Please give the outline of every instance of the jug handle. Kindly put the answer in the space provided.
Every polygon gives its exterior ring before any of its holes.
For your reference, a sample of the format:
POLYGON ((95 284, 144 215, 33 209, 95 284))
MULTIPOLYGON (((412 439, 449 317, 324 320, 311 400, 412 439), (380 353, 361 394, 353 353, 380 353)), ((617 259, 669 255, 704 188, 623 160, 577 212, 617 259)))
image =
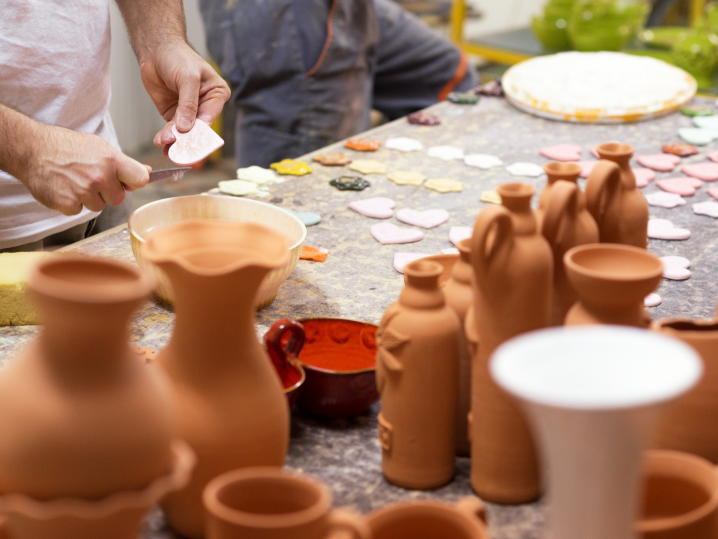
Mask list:
POLYGON ((586 192, 587 208, 596 221, 600 228, 602 225, 603 219, 606 209, 617 193, 621 186, 621 175, 619 166, 614 162, 606 160, 600 160, 589 175, 586 186, 586 192))
POLYGON ((279 370, 287 368, 288 356, 294 359, 298 357, 304 344, 306 336, 304 328, 300 322, 285 318, 274 323, 264 337, 268 352, 272 361, 279 370), (282 346, 282 340, 286 334, 289 334, 289 341, 287 342, 286 347, 282 346))
POLYGON ((513 227, 509 211, 501 206, 491 206, 483 209, 475 222, 472 239, 471 258, 476 274, 484 275, 488 273, 489 267, 496 257, 503 252, 507 253, 513 242, 513 227), (489 252, 487 252, 489 234, 494 228, 496 224, 496 232, 489 252))
POLYGON ((329 517, 329 532, 325 539, 345 539, 348 535, 353 539, 371 539, 371 534, 368 525, 360 515, 352 510, 344 508, 339 508, 330 512, 329 517))
POLYGON ((577 212, 578 204, 578 186, 571 182, 560 180, 554 183, 550 193, 550 198, 544 214, 541 233, 547 240, 552 247, 555 245, 561 224, 564 218, 568 215, 575 217, 577 212))
POLYGON ((486 524, 487 520, 486 508, 479 498, 475 496, 465 496, 458 500, 455 505, 457 510, 472 519, 479 519, 484 524, 486 524))

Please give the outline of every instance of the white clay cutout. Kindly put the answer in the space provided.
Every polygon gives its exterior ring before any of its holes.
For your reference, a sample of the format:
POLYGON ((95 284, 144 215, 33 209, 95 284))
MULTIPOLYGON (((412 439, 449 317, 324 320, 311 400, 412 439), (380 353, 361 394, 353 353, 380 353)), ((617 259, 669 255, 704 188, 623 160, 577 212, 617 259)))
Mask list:
POLYGON ((667 256, 659 258, 664 264, 663 277, 672 280, 685 280, 691 277, 690 265, 691 265, 689 260, 683 257, 677 256, 667 256))
POLYGON ((486 154, 472 154, 464 156, 464 161, 466 165, 486 170, 503 165, 503 161, 499 158, 495 156, 486 154))
POLYGON ((383 244, 393 244, 410 243, 420 241, 424 236, 423 232, 413 229, 407 229, 401 228, 391 223, 384 222, 373 225, 370 230, 371 235, 378 241, 383 244))
POLYGON ((659 305, 662 303, 662 299, 658 294, 654 293, 650 293, 649 295, 644 298, 644 306, 647 307, 654 307, 659 305))
POLYGON ((686 240, 690 238, 691 234, 689 230, 677 227, 670 221, 665 219, 649 219, 648 226, 648 237, 653 239, 674 240, 686 240))
POLYGON ((376 197, 352 202, 347 206, 351 209, 362 215, 373 218, 384 219, 392 217, 394 214, 393 209, 395 206, 395 202, 391 199, 383 197, 376 197))
POLYGON ((532 163, 520 162, 516 162, 506 167, 507 171, 514 176, 519 177, 538 177, 545 173, 541 166, 532 163))
POLYGON ((672 208, 679 206, 686 205, 685 199, 680 195, 673 193, 659 191, 645 196, 649 205, 667 208, 672 208))
POLYGON ((451 146, 445 145, 443 146, 434 146, 429 148, 427 154, 430 157, 448 161, 460 159, 464 159, 464 153, 461 149, 451 146))
POLYGON ((469 227, 451 226, 449 233, 449 239, 454 246, 464 239, 471 238, 473 233, 473 227, 469 227))
POLYGON ((403 274, 405 266, 410 263, 418 259, 426 257, 431 255, 420 253, 399 252, 394 255, 393 268, 398 272, 403 274))
POLYGON ((395 138, 390 138, 386 141, 385 146, 386 148, 400 151, 405 152, 419 151, 424 149, 423 144, 418 140, 413 138, 407 137, 397 137, 395 138))
POLYGON ((695 214, 700 215, 705 215, 714 218, 718 218, 718 202, 714 201, 703 201, 705 202, 696 203, 692 204, 692 209, 695 214))
POLYGON ((419 211, 410 209, 402 209, 397 212, 396 216, 398 220, 410 225, 417 226, 427 229, 431 229, 444 223, 449 220, 449 214, 447 211, 440 209, 435 209, 423 211, 419 211))

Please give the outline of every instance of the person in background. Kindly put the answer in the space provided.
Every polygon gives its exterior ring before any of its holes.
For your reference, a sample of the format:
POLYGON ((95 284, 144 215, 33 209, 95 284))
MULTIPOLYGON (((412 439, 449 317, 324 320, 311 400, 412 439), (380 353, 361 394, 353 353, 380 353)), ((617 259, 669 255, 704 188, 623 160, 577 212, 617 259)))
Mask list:
POLYGON ((238 108, 236 128, 236 153, 238 166, 258 165, 265 167, 284 158, 293 158, 369 129, 371 108, 379 110, 391 120, 443 100, 450 91, 467 91, 478 84, 478 74, 468 66, 465 54, 392 0, 199 0, 206 31, 209 51, 224 76, 234 88, 233 98, 238 108))
MULTIPOLYGON (((147 185, 149 168, 123 154, 120 150, 108 110, 110 99, 110 25, 109 0, 75 0, 68 2, 53 0, 3 0, 0 10, 0 251, 40 250, 53 244, 73 242, 126 221, 132 208, 129 192, 147 185)), ((170 129, 174 123, 181 133, 191 129, 196 117, 212 124, 230 95, 227 83, 187 44, 185 22, 181 0, 117 0, 139 63, 143 83, 159 112, 168 123, 154 139, 161 144, 171 144, 175 139, 170 129)))

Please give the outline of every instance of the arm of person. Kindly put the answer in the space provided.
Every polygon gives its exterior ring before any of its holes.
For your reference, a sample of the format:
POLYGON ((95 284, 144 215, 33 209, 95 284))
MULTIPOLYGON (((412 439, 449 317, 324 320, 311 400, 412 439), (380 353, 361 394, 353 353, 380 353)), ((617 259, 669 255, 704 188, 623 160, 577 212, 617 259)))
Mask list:
POLYGON ((0 169, 12 175, 24 184, 36 200, 48 207, 67 215, 77 215, 85 205, 90 211, 101 211, 106 204, 118 205, 125 199, 125 192, 146 186, 150 169, 120 152, 97 135, 78 132, 37 122, 9 107, 0 104, 0 169))
POLYGON ((168 123, 155 137, 154 142, 156 146, 166 146, 176 141, 170 127, 174 124, 181 133, 191 130, 196 117, 211 125, 221 112, 224 104, 230 97, 229 87, 210 65, 187 43, 185 21, 182 0, 116 0, 125 22, 133 49, 139 61, 143 84, 159 112, 168 123))

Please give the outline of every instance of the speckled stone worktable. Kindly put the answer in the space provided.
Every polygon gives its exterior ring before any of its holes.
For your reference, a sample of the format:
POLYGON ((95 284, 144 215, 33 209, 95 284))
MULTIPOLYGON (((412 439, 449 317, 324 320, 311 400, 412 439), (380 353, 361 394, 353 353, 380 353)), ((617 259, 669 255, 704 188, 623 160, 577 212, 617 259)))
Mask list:
MULTIPOLYGON (((271 195, 262 200, 298 211, 312 211, 320 214, 323 222, 308 229, 306 244, 332 250, 325 264, 302 261, 281 289, 273 305, 258 314, 258 334, 263 334, 275 320, 285 317, 333 316, 378 322, 384 310, 398 297, 404 278, 392 268, 394 252, 434 253, 451 246, 448 236, 450 226, 471 226, 484 204, 478 200, 482 192, 505 182, 524 181, 542 189, 546 177, 515 179, 502 167, 486 171, 466 166, 462 161, 446 162, 427 157, 426 151, 404 153, 384 148, 366 154, 345 149, 338 143, 321 151, 343 151, 356 159, 375 159, 386 163, 389 171, 418 170, 429 178, 453 178, 464 183, 463 193, 440 194, 422 187, 397 186, 382 175, 370 175, 371 187, 363 192, 341 192, 328 185, 330 179, 352 172, 344 167, 326 167, 312 162, 313 173, 271 186, 271 195), (358 215, 346 207, 350 201, 379 196, 394 198, 397 208, 449 210, 449 222, 426 232, 423 241, 413 244, 382 246, 370 236, 369 228, 378 221, 358 215)), ((402 119, 364 134, 382 142, 391 137, 408 136, 421 140, 425 146, 454 145, 469 153, 484 153, 499 156, 507 165, 518 160, 543 165, 547 160, 537 154, 540 147, 563 143, 581 144, 585 161, 591 159, 588 149, 602 142, 617 141, 633 144, 637 154, 659 154, 663 143, 678 142, 677 128, 691 126, 691 120, 678 113, 646 123, 606 126, 566 124, 543 120, 518 112, 501 99, 485 98, 476 106, 441 103, 429 109, 442 119, 440 127, 413 126, 402 119)), ((370 413, 347 421, 324 421, 293 411, 292 439, 287 466, 320 476, 332 487, 336 504, 354 505, 364 513, 392 501, 424 497, 454 500, 470 492, 468 459, 458 459, 455 481, 432 492, 413 492, 394 487, 383 481, 380 468, 381 453, 376 437, 377 403, 370 413)), ((716 223, 712 218, 692 214, 691 203, 710 199, 704 187, 683 206, 673 209, 651 208, 651 216, 671 219, 676 225, 690 229, 693 237, 686 241, 650 241, 649 250, 659 255, 679 255, 691 259, 693 275, 688 281, 663 281, 658 291, 664 303, 648 311, 653 316, 713 317, 718 291, 714 267, 716 260, 716 223)), ((490 506, 490 530, 495 539, 531 539, 540 537, 545 514, 540 503, 514 507, 490 506)), ((133 318, 132 339, 136 345, 163 348, 172 332, 173 313, 150 301, 133 318)), ((69 248, 88 254, 110 257, 134 263, 127 228, 120 227, 69 248)), ((0 363, 7 360, 37 333, 37 327, 0 328, 0 363)), ((154 539, 175 537, 165 526, 158 510, 149 517, 143 537, 154 539)), ((708 145, 698 155, 683 159, 684 163, 702 162, 713 147, 708 145)), ((658 188, 652 183, 643 191, 654 192, 658 188)), ((659 178, 678 174, 658 173, 659 178)), ((391 222, 408 227, 392 218, 391 222)))

